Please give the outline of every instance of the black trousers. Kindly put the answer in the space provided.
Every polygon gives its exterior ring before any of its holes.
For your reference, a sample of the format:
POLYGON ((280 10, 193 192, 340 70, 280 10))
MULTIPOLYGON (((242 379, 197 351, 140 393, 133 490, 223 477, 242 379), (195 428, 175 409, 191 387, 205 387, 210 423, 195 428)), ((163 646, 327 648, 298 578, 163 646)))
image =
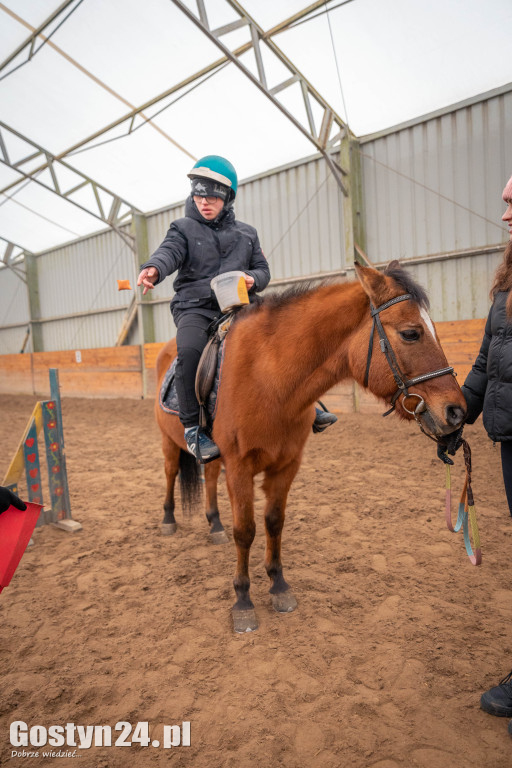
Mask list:
POLYGON ((503 476, 507 499, 511 516, 512 516, 512 441, 501 442, 501 459, 503 476))
POLYGON ((206 312, 202 314, 198 312, 188 311, 174 317, 177 327, 177 337, 178 356, 175 381, 179 405, 179 418, 185 428, 199 425, 199 406, 195 393, 195 378, 200 357, 208 339, 208 329, 213 320, 220 315, 213 312, 206 312))

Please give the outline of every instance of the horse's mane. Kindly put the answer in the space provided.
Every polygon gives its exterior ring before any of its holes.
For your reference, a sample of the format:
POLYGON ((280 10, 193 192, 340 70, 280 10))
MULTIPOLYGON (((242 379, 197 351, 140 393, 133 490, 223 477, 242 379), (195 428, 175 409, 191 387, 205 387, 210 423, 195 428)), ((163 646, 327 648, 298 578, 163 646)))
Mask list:
MULTIPOLYGON (((258 296, 256 301, 244 307, 236 315, 243 317, 250 313, 266 308, 273 312, 278 312, 293 304, 302 297, 312 294, 326 286, 340 284, 334 279, 328 278, 317 284, 312 284, 310 280, 292 285, 281 292, 277 292, 263 297, 258 296)), ((391 278, 413 298, 419 305, 429 309, 430 303, 425 289, 417 283, 409 273, 399 265, 398 261, 392 261, 382 273, 391 278)))
POLYGON ((267 308, 274 312, 279 312, 294 303, 302 297, 313 293, 323 286, 331 284, 332 280, 326 279, 319 284, 315 285, 308 281, 292 285, 281 292, 272 293, 263 297, 258 295, 255 301, 250 304, 243 307, 236 315, 244 318, 248 313, 252 313, 267 308))
POLYGON ((429 298, 424 288, 418 284, 408 272, 400 266, 398 261, 394 260, 384 269, 384 274, 394 280, 421 306, 428 310, 430 306, 429 298))

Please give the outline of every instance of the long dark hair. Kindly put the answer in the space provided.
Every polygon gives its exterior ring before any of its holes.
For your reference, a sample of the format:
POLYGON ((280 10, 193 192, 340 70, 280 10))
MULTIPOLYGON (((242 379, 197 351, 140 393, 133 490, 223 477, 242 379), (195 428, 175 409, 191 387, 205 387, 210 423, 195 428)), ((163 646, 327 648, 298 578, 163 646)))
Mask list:
POLYGON ((512 241, 510 241, 505 249, 502 262, 498 267, 495 272, 493 284, 491 288, 490 295, 491 300, 494 300, 497 293, 501 291, 510 292, 507 299, 506 310, 507 317, 512 318, 512 241))

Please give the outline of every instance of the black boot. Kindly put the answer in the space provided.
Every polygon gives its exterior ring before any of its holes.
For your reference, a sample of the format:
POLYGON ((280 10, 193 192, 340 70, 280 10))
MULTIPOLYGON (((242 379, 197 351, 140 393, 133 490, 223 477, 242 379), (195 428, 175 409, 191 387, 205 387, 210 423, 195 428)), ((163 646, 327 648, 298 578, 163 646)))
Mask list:
MULTIPOLYGON (((512 670, 498 685, 488 690, 481 696, 480 705, 483 710, 496 716, 505 717, 512 717, 512 670)), ((509 731, 512 732, 509 723, 509 731)))
POLYGON ((200 426, 185 429, 185 440, 187 444, 187 448, 190 453, 195 456, 198 462, 204 464, 214 460, 220 457, 220 451, 218 447, 215 443, 200 426))
POLYGON ((316 413, 315 420, 312 427, 314 433, 318 433, 324 431, 328 427, 333 424, 338 420, 336 416, 325 409, 323 410, 317 407, 315 409, 316 413))

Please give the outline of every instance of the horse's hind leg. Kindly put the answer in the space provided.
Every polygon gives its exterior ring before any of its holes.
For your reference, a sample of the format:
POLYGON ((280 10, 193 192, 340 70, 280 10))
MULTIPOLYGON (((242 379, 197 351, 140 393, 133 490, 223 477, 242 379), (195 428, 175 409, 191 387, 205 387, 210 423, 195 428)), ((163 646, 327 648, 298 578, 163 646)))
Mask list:
POLYGON ((267 499, 265 514, 266 540, 265 568, 272 583, 270 590, 273 606, 276 611, 285 613, 293 611, 297 606, 297 602, 289 586, 284 578, 281 557, 281 539, 285 516, 285 508, 289 489, 299 467, 299 461, 294 461, 286 467, 278 472, 266 471, 263 486, 267 499))
POLYGON ((221 522, 218 508, 217 487, 218 480, 221 469, 221 461, 217 460, 209 463, 204 466, 205 485, 206 493, 206 516, 210 526, 209 532, 211 541, 216 544, 226 543, 229 541, 224 528, 221 522))
POLYGON ((166 491, 166 495, 164 503, 164 516, 161 527, 161 531, 163 535, 172 535, 176 533, 177 527, 174 514, 175 505, 174 498, 174 492, 175 482, 179 469, 179 463, 180 447, 169 437, 163 434, 162 446, 165 459, 166 491))

